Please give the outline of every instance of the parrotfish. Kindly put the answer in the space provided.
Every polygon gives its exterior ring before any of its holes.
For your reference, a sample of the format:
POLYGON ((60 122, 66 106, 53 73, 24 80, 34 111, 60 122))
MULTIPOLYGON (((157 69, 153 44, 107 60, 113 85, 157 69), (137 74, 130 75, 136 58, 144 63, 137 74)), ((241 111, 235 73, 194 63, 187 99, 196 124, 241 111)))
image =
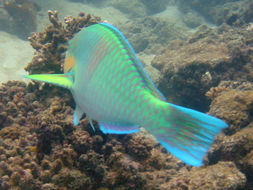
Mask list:
POLYGON ((219 119, 214 117, 191 109, 168 103, 163 95, 155 86, 141 64, 129 42, 117 28, 107 23, 101 23, 92 25, 81 30, 69 43, 64 65, 64 74, 36 74, 24 76, 27 78, 57 85, 69 89, 72 94, 76 104, 73 119, 74 125, 77 125, 84 113, 89 120, 92 127, 92 120, 97 120, 100 129, 103 133, 120 134, 127 134, 139 132, 139 127, 142 126, 156 138, 160 144, 176 157, 188 164, 194 166, 201 166, 203 163, 203 158, 207 153, 215 137, 223 128, 227 127, 226 123, 219 119))

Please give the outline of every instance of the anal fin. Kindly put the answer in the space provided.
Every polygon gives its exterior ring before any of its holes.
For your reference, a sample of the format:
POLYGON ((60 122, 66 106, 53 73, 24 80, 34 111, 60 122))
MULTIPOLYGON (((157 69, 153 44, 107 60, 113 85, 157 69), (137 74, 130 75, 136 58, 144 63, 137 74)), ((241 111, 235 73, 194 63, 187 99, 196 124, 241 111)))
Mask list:
POLYGON ((92 119, 88 118, 90 124, 94 132, 95 132, 95 128, 92 122, 92 119))
POLYGON ((135 125, 131 126, 126 125, 122 125, 118 124, 120 125, 111 124, 99 123, 100 130, 104 133, 106 134, 110 133, 111 134, 129 134, 139 132, 139 126, 135 125))

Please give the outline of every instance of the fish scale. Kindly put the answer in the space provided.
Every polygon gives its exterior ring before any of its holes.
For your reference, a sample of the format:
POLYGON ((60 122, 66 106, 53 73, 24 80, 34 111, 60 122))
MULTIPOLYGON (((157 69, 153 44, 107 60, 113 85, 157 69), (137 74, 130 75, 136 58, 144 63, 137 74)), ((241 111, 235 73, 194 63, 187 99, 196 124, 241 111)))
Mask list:
POLYGON ((105 133, 122 134, 127 134, 138 132, 140 126, 144 127, 150 133, 172 154, 186 163, 195 166, 201 166, 203 162, 204 157, 208 151, 215 137, 222 129, 227 127, 227 124, 219 119, 197 111, 172 104, 167 102, 162 94, 155 86, 143 68, 132 47, 118 29, 111 25, 105 23, 101 23, 87 27, 81 31, 70 41, 64 65, 64 74, 38 74, 25 76, 28 78, 61 86, 70 89, 76 103, 73 119, 73 121, 76 126, 85 112, 93 128, 92 120, 97 120, 101 131, 105 133))
MULTIPOLYGON (((114 60, 111 61, 116 61, 116 65, 115 63, 113 67, 110 68, 113 70, 108 72, 112 72, 114 69, 114 73, 111 74, 113 74, 117 71, 117 73, 119 73, 120 76, 122 74, 120 74, 121 72, 119 71, 115 70, 118 69, 114 67, 118 64, 117 60, 117 56, 114 60)), ((123 80, 120 78, 119 77, 119 81, 122 81, 120 82, 124 84, 121 84, 123 87, 123 85, 127 85, 128 83, 125 84, 122 82, 125 82, 127 80, 131 80, 131 78, 127 79, 122 78, 124 79, 123 80)), ((103 72, 107 66, 108 65, 104 64, 104 68, 100 68, 102 71, 103 72)), ((125 66, 121 69, 123 69, 122 72, 126 72, 130 72, 125 70, 124 71, 124 67, 127 67, 125 66)), ((115 78, 116 79, 117 77, 117 75, 116 76, 112 75, 111 78, 115 78)), ((115 98, 119 98, 117 97, 121 96, 118 92, 118 96, 115 98)), ((117 44, 116 46, 115 44, 114 49, 117 48, 117 44)), ((112 84, 114 84, 113 82, 116 80, 113 80, 112 79, 112 84)), ((115 52, 114 52, 111 54, 115 54, 115 52)), ((107 80, 111 80, 110 78, 107 80)), ((111 85, 110 83, 107 85, 111 85)), ((116 89, 114 88, 110 87, 113 89, 116 89)), ((132 64, 133 63, 129 62, 130 63, 132 64)), ((115 117, 116 116, 112 115, 113 116, 115 117)), ((107 74, 106 72, 105 75, 107 74)), ((129 59, 128 57, 127 59, 129 59)), ((124 76, 123 74, 122 76, 124 76)), ((116 113, 115 111, 114 113, 116 113)), ((119 115, 118 113, 117 115, 119 115)), ((98 69, 99 71, 99 68, 98 69)), ((116 88, 117 90, 117 87, 116 88)))

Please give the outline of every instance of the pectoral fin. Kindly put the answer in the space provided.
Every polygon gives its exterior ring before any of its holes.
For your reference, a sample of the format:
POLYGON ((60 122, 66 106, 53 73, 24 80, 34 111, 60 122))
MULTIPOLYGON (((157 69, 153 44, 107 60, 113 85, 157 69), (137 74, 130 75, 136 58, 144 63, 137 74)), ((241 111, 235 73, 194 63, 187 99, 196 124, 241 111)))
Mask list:
POLYGON ((76 105, 76 109, 75 109, 73 117, 73 121, 74 125, 78 125, 79 122, 84 113, 78 105, 76 105))
POLYGON ((73 85, 73 78, 71 74, 67 73, 65 74, 38 74, 26 75, 23 77, 30 79, 38 81, 52 84, 66 88, 71 89, 73 85))

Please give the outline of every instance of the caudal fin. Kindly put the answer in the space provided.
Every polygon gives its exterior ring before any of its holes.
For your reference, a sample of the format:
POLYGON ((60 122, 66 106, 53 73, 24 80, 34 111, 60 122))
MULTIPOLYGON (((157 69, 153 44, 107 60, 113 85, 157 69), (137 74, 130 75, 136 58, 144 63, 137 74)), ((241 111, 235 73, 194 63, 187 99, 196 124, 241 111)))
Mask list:
POLYGON ((146 123, 145 128, 153 134, 157 139, 168 151, 181 160, 190 165, 195 166, 201 166, 203 161, 203 157, 205 156, 209 149, 215 137, 222 129, 227 127, 226 123, 219 119, 203 113, 190 109, 168 103, 161 108, 160 114, 155 117, 155 121, 146 123))

